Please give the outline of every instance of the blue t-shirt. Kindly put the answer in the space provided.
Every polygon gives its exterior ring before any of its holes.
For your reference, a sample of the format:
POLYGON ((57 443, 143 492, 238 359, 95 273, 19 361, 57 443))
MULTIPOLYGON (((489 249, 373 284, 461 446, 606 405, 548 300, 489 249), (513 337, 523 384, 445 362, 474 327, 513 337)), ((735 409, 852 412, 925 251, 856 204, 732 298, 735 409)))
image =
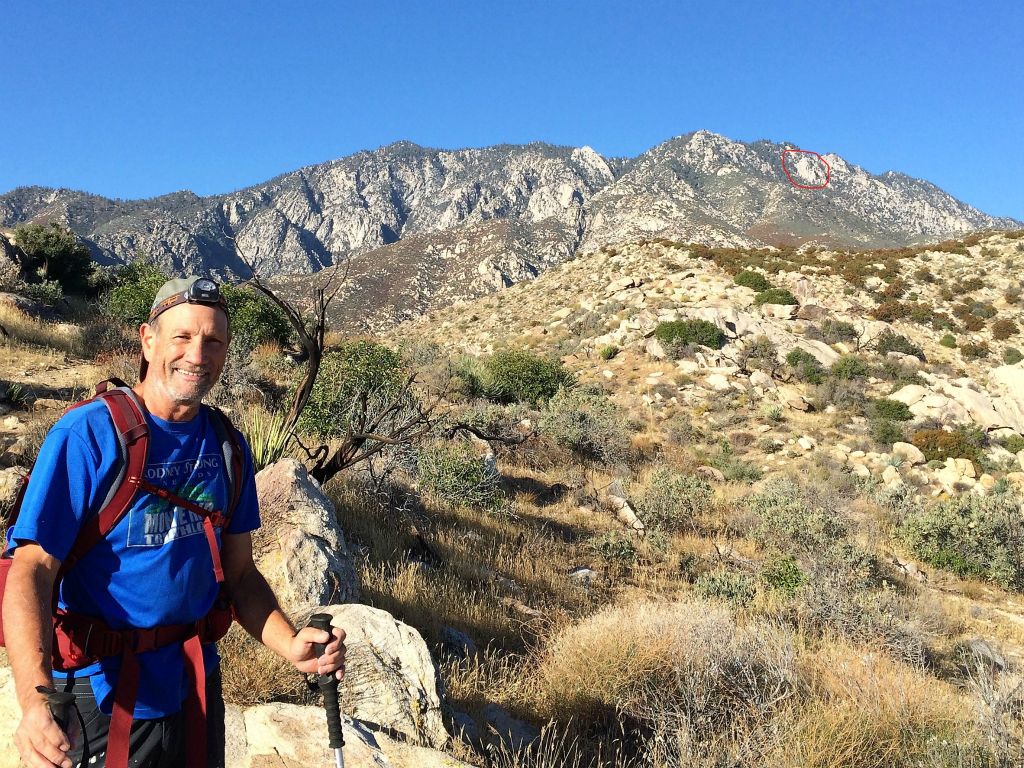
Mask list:
MULTIPOLYGON (((188 623, 207 615, 219 592, 201 516, 149 494, 139 493, 129 511, 105 538, 88 551, 63 579, 58 603, 69 611, 99 618, 113 629, 152 627, 188 623)), ((40 449, 16 524, 7 533, 13 549, 19 543, 35 542, 58 561, 66 559, 85 519, 97 513, 122 464, 115 430, 105 403, 95 401, 67 413, 52 428, 40 449)), ((168 422, 147 413, 151 441, 145 476, 153 483, 210 509, 226 510, 229 491, 221 448, 206 408, 201 408, 197 417, 185 422, 168 422)), ((173 644, 138 655, 141 672, 134 717, 150 720, 180 711, 189 686, 181 645, 173 644)), ((226 532, 232 534, 246 533, 260 526, 252 460, 248 446, 240 436, 244 454, 243 492, 226 532)), ((109 715, 122 657, 113 656, 71 673, 80 679, 88 674, 100 710, 109 715)), ((214 645, 203 646, 208 672, 219 662, 214 645)))

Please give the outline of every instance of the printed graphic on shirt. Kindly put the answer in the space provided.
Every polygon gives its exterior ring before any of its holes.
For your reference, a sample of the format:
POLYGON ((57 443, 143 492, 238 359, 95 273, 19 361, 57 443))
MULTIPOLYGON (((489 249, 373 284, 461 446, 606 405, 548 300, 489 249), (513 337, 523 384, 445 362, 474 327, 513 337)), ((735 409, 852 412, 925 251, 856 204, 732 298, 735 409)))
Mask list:
MULTIPOLYGON (((128 547, 145 547, 162 546, 178 539, 203 534, 203 519, 193 512, 153 496, 147 496, 145 502, 132 509, 129 516, 128 547)), ((194 460, 181 461, 147 467, 145 474, 147 480, 207 509, 213 510, 216 504, 212 486, 222 477, 221 455, 209 454, 194 460)))

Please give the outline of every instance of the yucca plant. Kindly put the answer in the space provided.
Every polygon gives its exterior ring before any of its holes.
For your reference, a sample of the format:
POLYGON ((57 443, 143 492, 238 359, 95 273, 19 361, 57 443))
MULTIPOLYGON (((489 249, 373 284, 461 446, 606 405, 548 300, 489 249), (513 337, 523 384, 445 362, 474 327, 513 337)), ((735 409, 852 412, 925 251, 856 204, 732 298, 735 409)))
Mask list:
POLYGON ((280 412, 267 410, 257 405, 251 405, 242 412, 239 427, 249 444, 253 458, 254 467, 257 472, 282 458, 292 437, 292 432, 286 425, 286 415, 280 412))

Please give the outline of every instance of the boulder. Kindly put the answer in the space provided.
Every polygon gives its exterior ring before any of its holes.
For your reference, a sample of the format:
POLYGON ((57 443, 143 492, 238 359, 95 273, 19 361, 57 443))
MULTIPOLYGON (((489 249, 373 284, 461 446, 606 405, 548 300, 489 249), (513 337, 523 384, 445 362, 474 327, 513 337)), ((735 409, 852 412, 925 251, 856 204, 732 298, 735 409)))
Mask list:
MULTIPOLYGON (((234 718, 235 723, 241 722, 242 744, 237 739, 226 756, 226 764, 232 768, 304 768, 334 765, 334 755, 328 744, 323 708, 319 707, 273 703, 250 708, 234 718)), ((408 743, 373 724, 345 718, 343 722, 345 764, 349 768, 471 768, 468 764, 433 749, 408 743)))
POLYGON ((884 468, 882 475, 882 479, 887 485, 894 486, 903 484, 903 480, 898 470, 895 466, 889 465, 884 468))
POLYGON ((895 442, 892 447, 892 454, 896 456, 900 456, 906 463, 912 466, 920 465, 926 463, 925 457, 922 451, 913 444, 904 442, 895 442))
POLYGON ((734 388, 728 376, 721 373, 712 373, 705 377, 705 384, 714 391, 719 392, 727 392, 734 388))
POLYGON ((412 743, 439 748, 450 738, 443 723, 437 671, 425 642, 416 630, 382 610, 359 604, 326 606, 317 610, 334 616, 332 624, 346 630, 346 684, 343 690, 343 709, 359 720, 366 721, 401 734, 412 743))
POLYGON ((798 310, 798 305, 764 304, 761 307, 762 317, 781 320, 791 320, 796 318, 798 310))
POLYGON ((887 399, 899 401, 909 406, 916 404, 928 395, 928 389, 923 386, 915 384, 911 384, 903 387, 899 390, 887 396, 887 399))
POLYGON ((832 315, 831 311, 823 307, 812 304, 802 304, 798 310, 796 315, 798 319, 812 321, 818 321, 826 319, 832 315))
POLYGON ((13 467, 4 470, 0 470, 0 515, 6 512, 13 504, 22 486, 24 477, 27 473, 23 468, 17 467, 13 467))
POLYGON ((666 359, 668 355, 661 341, 655 338, 651 338, 646 343, 646 352, 651 357, 659 360, 666 359))
POLYGON ((529 746, 541 736, 538 729, 532 725, 513 717, 505 710, 497 704, 489 704, 481 713, 487 735, 487 740, 493 743, 497 741, 507 749, 518 752, 529 746))
POLYGON ((694 470, 694 474, 707 480, 715 482, 725 482, 725 476, 719 469, 706 465, 701 465, 694 470))
POLYGON ((263 526, 254 533, 254 553, 257 565, 273 589, 285 612, 294 616, 308 615, 315 606, 358 600, 359 592, 356 570, 333 506, 301 464, 292 459, 283 459, 257 473, 256 482, 263 526))
POLYGON ((773 378, 768 374, 760 370, 754 370, 750 375, 749 380, 751 385, 755 387, 759 387, 765 390, 776 388, 776 384, 773 378))

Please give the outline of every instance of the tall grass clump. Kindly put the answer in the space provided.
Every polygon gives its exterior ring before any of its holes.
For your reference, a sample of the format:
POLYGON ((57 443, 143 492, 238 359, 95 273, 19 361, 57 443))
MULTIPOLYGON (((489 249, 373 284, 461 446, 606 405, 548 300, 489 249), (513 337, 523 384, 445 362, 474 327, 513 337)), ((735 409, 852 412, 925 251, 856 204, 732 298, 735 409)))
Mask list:
POLYGON ((449 504, 485 508, 493 507, 499 499, 499 476, 495 467, 475 451, 465 440, 449 440, 429 443, 418 452, 417 471, 421 486, 449 504))

